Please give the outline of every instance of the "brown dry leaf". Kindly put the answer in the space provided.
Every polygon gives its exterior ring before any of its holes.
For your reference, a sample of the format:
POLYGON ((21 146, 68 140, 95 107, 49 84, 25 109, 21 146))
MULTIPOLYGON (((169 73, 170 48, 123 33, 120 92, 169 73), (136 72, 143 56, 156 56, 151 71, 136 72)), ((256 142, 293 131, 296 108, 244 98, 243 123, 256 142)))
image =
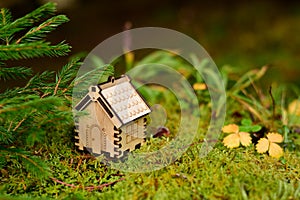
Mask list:
POLYGON ((204 83, 197 83, 193 84, 193 89, 196 90, 206 90, 207 88, 206 84, 204 83))
POLYGON ((283 136, 277 133, 269 133, 267 136, 268 140, 271 142, 279 143, 283 142, 283 136))
POLYGON ((243 146, 248 146, 252 143, 252 139, 249 133, 245 132, 242 132, 238 133, 240 137, 240 141, 243 146))
POLYGON ((225 147, 226 146, 228 148, 234 148, 239 147, 240 143, 240 139, 238 134, 236 133, 232 134, 231 134, 227 136, 223 139, 223 143, 225 147))
POLYGON ((222 128, 222 131, 225 133, 238 133, 239 131, 239 127, 235 124, 230 124, 225 126, 222 128))
POLYGON ((269 143, 268 139, 264 138, 261 138, 258 142, 256 146, 256 149, 258 153, 264 153, 268 151, 269 147, 269 143))
POLYGON ((280 158, 283 154, 283 150, 278 144, 274 143, 271 142, 269 148, 269 155, 272 157, 276 158, 280 158))

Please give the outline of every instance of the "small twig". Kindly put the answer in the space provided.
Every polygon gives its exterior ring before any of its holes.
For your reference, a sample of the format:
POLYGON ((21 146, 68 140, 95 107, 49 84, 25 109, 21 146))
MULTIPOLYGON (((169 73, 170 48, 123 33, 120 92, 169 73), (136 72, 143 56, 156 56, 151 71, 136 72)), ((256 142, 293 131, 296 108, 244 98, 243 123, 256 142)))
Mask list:
POLYGON ((102 188, 107 187, 111 185, 115 185, 114 184, 123 180, 125 180, 125 178, 120 178, 120 179, 115 181, 103 184, 96 186, 88 186, 83 188, 90 191, 97 189, 101 190, 102 188))
POLYGON ((9 127, 8 126, 8 130, 9 132, 12 126, 13 122, 14 121, 11 121, 9 127))
POLYGON ((50 92, 46 92, 48 93, 45 93, 40 97, 43 98, 51 94, 50 92))
MULTIPOLYGON (((28 117, 26 117, 22 119, 16 126, 13 130, 14 131, 16 131, 22 124, 27 118, 28 117)), ((31 111, 29 115, 29 116, 35 112, 36 111, 31 111)))
POLYGON ((56 94, 58 90, 59 85, 61 81, 61 78, 59 78, 56 85, 54 90, 53 95, 57 95, 56 94))
POLYGON ((269 87, 269 92, 272 102, 272 107, 273 105, 272 109, 273 113, 272 120, 272 129, 274 126, 274 122, 276 115, 275 117, 276 112, 275 108, 276 110, 275 105, 275 100, 272 93, 272 86, 269 87))
POLYGON ((82 162, 82 158, 81 157, 77 165, 76 169, 78 170, 82 162))
POLYGON ((69 187, 76 188, 80 188, 90 191, 97 189, 101 190, 102 189, 105 187, 107 187, 113 185, 118 182, 123 181, 121 180, 125 180, 125 178, 121 178, 117 180, 112 182, 106 183, 100 185, 94 186, 83 186, 71 184, 64 182, 55 178, 51 177, 51 179, 55 182, 69 187))
POLYGON ((285 91, 282 92, 281 103, 281 108, 282 112, 281 117, 282 122, 284 125, 288 125, 288 120, 287 113, 283 110, 285 110, 285 106, 283 105, 285 105, 286 93, 285 91))
POLYGON ((94 158, 96 157, 89 154, 84 154, 82 155, 76 156, 76 158, 81 158, 79 159, 86 158, 94 158))
POLYGON ((69 88, 65 88, 65 90, 64 88, 62 92, 64 93, 69 90, 69 88))
POLYGON ((28 32, 23 36, 16 41, 15 44, 19 44, 25 37, 26 39, 26 36, 34 33, 35 32, 39 31, 52 23, 54 21, 49 21, 48 23, 44 24, 41 26, 41 25, 33 30, 31 30, 28 32))
POLYGON ((14 131, 16 131, 26 119, 27 118, 23 118, 16 126, 13 130, 14 131))
POLYGON ((69 187, 77 187, 77 186, 73 184, 69 184, 65 182, 59 180, 55 178, 51 177, 51 178, 53 181, 61 184, 69 187))

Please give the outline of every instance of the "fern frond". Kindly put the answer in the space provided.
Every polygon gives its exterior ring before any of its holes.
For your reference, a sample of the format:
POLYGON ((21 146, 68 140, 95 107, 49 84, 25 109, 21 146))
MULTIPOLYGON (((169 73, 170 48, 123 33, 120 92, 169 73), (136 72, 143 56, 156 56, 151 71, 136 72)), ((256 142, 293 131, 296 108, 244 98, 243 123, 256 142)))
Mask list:
POLYGON ((70 20, 64 15, 57 15, 59 16, 55 16, 47 20, 38 26, 31 29, 22 37, 18 39, 15 43, 17 44, 23 42, 23 43, 27 42, 31 42, 42 39, 43 38, 47 35, 46 34, 52 31, 59 26, 64 23, 68 22, 70 20))
POLYGON ((32 70, 30 68, 22 67, 9 67, 11 68, 0 67, 0 80, 5 80, 21 78, 25 79, 26 78, 32 75, 32 70))
POLYGON ((52 45, 48 42, 38 41, 37 42, 20 44, 4 45, 0 45, 0 58, 3 60, 9 60, 13 59, 15 60, 32 58, 37 57, 48 56, 52 57, 63 56, 67 54, 70 50, 71 47, 63 42, 60 43, 56 45, 52 45))
POLYGON ((25 28, 30 27, 35 23, 41 20, 42 19, 54 14, 56 10, 56 7, 54 3, 47 3, 28 14, 10 23, 8 23, 0 28, 0 37, 1 39, 12 38, 14 34, 25 29, 25 28))

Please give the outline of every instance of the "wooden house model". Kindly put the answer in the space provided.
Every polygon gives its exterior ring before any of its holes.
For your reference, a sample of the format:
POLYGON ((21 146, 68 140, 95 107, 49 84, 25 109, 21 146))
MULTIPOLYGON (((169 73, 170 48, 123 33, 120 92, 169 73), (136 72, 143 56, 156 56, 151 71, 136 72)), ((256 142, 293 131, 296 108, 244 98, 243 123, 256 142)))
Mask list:
POLYGON ((82 150, 85 148, 95 155, 103 154, 107 157, 112 158, 120 158, 128 152, 140 147, 145 141, 146 115, 151 112, 149 107, 132 85, 128 76, 124 75, 117 79, 110 77, 108 81, 102 84, 91 86, 87 95, 76 105, 75 109, 78 111, 84 111, 84 115, 79 115, 76 119, 75 130, 78 135, 75 136, 76 142, 75 144, 82 150))

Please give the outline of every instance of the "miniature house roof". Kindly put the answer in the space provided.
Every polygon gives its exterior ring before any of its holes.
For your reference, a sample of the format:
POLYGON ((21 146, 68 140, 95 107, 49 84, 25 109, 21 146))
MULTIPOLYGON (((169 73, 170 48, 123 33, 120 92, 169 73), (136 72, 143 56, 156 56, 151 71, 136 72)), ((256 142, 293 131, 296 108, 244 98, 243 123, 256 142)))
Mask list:
POLYGON ((94 86, 90 86, 90 92, 76 105, 75 109, 79 111, 84 109, 91 101, 97 101, 103 107, 107 114, 112 120, 117 128, 132 121, 141 117, 151 112, 150 108, 148 106, 143 99, 135 89, 131 83, 128 76, 123 76, 118 79, 111 78, 108 82, 94 86))

